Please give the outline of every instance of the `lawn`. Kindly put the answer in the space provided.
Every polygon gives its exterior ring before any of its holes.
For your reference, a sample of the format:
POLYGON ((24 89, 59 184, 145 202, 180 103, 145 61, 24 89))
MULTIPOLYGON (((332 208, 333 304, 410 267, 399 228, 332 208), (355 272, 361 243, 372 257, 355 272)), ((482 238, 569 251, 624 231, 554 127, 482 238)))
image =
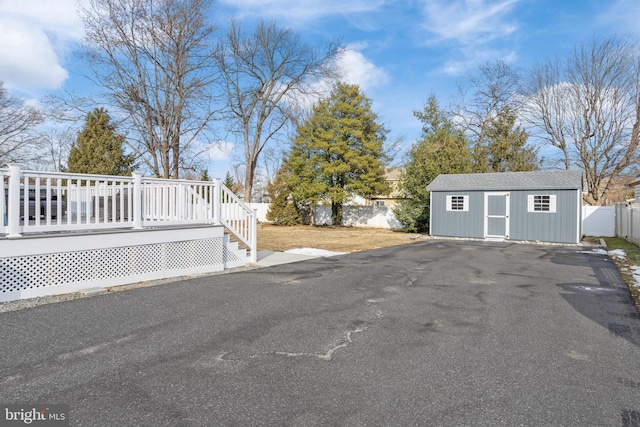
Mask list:
POLYGON ((263 223, 258 225, 257 233, 258 241, 258 250, 284 251, 297 248, 311 248, 322 249, 337 252, 352 252, 410 243, 426 238, 422 234, 407 233, 378 228, 343 227, 331 226, 277 226, 270 224, 263 223))

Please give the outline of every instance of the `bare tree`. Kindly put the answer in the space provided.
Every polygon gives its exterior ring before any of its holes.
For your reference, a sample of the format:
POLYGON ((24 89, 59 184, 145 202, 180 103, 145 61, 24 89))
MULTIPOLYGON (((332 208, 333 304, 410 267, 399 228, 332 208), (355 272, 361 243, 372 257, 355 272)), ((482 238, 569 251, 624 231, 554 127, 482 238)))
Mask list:
POLYGON ((507 114, 517 114, 521 108, 520 83, 520 76, 519 71, 503 61, 486 62, 480 67, 477 73, 469 76, 464 82, 458 86, 459 95, 458 99, 454 104, 454 110, 452 114, 457 125, 461 127, 472 143, 472 156, 478 172, 489 172, 485 157, 488 134, 490 129, 497 120, 504 119, 507 114))
POLYGON ((111 109, 117 108, 125 117, 129 130, 127 141, 155 176, 178 178, 185 159, 181 156, 207 128, 213 116, 212 85, 215 79, 213 64, 208 52, 213 44, 214 27, 208 22, 211 0, 89 0, 80 10, 86 33, 83 53, 91 67, 96 83, 105 90, 111 109))
POLYGON ((24 162, 34 157, 34 152, 35 146, 39 139, 39 135, 34 132, 34 128, 42 122, 43 117, 40 111, 34 107, 25 105, 23 101, 16 97, 12 96, 4 86, 3 82, 0 80, 0 165, 11 162, 24 162))
POLYGON ((41 143, 39 153, 39 157, 35 162, 40 169, 51 170, 58 172, 66 170, 69 153, 74 142, 77 138, 77 132, 71 129, 51 129, 41 135, 41 143))
POLYGON ((332 76, 331 60, 339 53, 337 44, 332 44, 325 50, 314 49, 304 44, 299 35, 288 29, 278 28, 275 23, 259 23, 252 33, 246 33, 237 22, 232 21, 225 40, 219 46, 214 55, 221 74, 222 90, 226 98, 227 118, 231 125, 231 131, 242 138, 245 158, 244 197, 245 201, 250 201, 259 156, 269 142, 277 137, 291 118, 291 109, 287 97, 306 96, 312 92, 312 84, 325 77, 332 76))
POLYGON ((584 198, 591 204, 598 205, 604 202, 612 184, 620 174, 636 166, 640 158, 638 149, 640 141, 640 58, 637 44, 626 38, 611 37, 600 41, 594 40, 590 43, 577 45, 571 53, 564 58, 557 58, 537 66, 532 73, 526 115, 531 122, 532 127, 540 131, 547 144, 560 150, 563 165, 567 170, 575 165, 584 171, 587 194, 584 198))

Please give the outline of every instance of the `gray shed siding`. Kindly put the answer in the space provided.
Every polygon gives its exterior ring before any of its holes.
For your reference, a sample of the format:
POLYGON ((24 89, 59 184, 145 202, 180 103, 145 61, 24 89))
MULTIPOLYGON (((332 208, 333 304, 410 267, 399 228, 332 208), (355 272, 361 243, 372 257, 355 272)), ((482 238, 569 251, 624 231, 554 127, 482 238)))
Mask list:
POLYGON ((452 191, 450 192, 431 192, 431 234, 435 236, 484 238, 484 193, 476 191, 452 191), (456 212, 446 211, 446 195, 469 195, 469 210, 465 212, 456 212))
POLYGON ((581 210, 579 197, 580 193, 576 190, 530 190, 526 191, 511 191, 510 234, 510 240, 516 240, 539 241, 559 243, 579 243, 579 230, 581 210), (528 194, 556 195, 556 213, 538 212, 527 212, 527 198, 528 194))
MULTIPOLYGON (((509 240, 541 241, 559 243, 578 243, 580 236, 580 192, 576 190, 545 190, 523 190, 509 191, 509 240), (528 195, 556 195, 556 213, 540 212, 528 212, 528 195)), ((485 191, 431 191, 431 232, 433 236, 470 238, 484 238, 484 213, 485 191), (446 199, 447 195, 469 195, 469 202, 468 211, 462 212, 458 211, 454 212, 446 211, 446 199)))

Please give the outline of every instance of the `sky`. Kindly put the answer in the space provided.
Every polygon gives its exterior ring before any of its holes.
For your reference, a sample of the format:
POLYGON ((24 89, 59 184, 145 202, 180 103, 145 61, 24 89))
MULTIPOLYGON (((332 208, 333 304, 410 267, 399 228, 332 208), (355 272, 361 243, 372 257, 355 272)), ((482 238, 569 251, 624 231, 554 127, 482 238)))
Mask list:
MULTIPOLYGON (((401 140, 406 149, 420 136, 420 124, 412 112, 421 108, 432 93, 444 106, 455 96, 457 85, 488 61, 501 60, 524 70, 538 62, 570 51, 574 44, 616 34, 640 35, 640 0, 216 0, 213 20, 223 27, 232 16, 241 22, 252 23, 263 18, 298 32, 307 43, 321 47, 332 41, 340 41, 346 50, 340 61, 346 82, 359 85, 372 102, 373 109, 388 130, 388 141, 401 140)), ((11 93, 37 105, 44 95, 64 90, 72 90, 89 93, 96 88, 84 77, 83 64, 73 54, 84 30, 77 13, 77 0, 0 0, 0 78, 11 93)), ((221 178, 241 157, 241 147, 234 146, 234 141, 228 141, 221 148, 210 151, 209 175, 221 178)))

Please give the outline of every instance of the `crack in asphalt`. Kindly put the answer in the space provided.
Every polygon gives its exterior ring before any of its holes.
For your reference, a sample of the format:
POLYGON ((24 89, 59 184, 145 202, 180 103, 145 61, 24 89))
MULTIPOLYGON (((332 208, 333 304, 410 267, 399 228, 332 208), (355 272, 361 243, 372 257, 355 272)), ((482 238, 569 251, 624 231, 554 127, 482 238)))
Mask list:
MULTIPOLYGON (((324 353, 296 352, 292 352, 276 351, 272 353, 275 354, 290 357, 312 357, 327 361, 331 360, 335 352, 342 348, 346 347, 353 342, 352 337, 353 334, 360 333, 366 331, 371 324, 361 327, 359 326, 354 329, 344 332, 345 340, 330 349, 324 353)), ((377 307, 375 307, 375 319, 379 319, 384 317, 382 311, 377 307)), ((373 300, 367 300, 368 303, 373 300)))
MULTIPOLYGON (((353 342, 352 335, 366 331, 371 324, 361 321, 354 321, 352 324, 353 328, 344 332, 344 339, 324 353, 304 352, 278 351, 270 351, 251 355, 247 357, 235 358, 233 351, 226 351, 218 354, 212 362, 219 363, 239 362, 257 358, 266 355, 272 354, 289 357, 309 357, 327 361, 332 360, 333 355, 339 350, 346 347, 353 342)), ((379 319, 384 317, 382 311, 375 307, 374 319, 379 319)))
POLYGON ((345 331, 345 341, 344 341, 322 354, 314 353, 307 353, 303 352, 299 353, 287 352, 282 352, 277 351, 273 354, 288 356, 286 357, 314 357, 323 360, 331 360, 334 353, 341 348, 347 347, 349 343, 352 343, 351 335, 357 333, 364 332, 367 328, 357 328, 350 331, 345 331))

